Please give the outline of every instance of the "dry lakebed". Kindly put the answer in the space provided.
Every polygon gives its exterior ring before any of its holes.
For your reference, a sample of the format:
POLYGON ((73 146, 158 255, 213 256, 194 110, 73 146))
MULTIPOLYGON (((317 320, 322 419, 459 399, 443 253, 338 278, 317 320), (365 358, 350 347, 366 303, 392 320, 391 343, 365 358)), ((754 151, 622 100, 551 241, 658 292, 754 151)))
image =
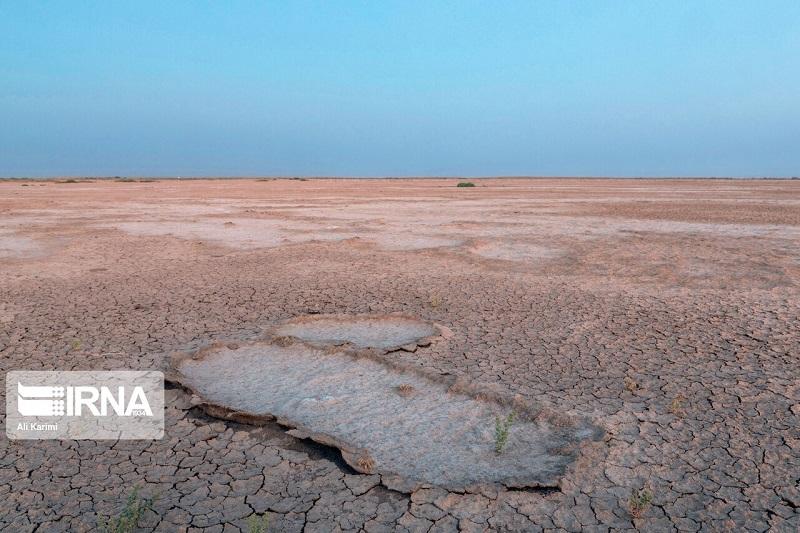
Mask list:
POLYGON ((3 440, 0 449, 0 528, 9 531, 94 531, 102 517, 119 515, 134 487, 148 502, 138 522, 143 531, 249 531, 251 516, 268 516, 270 531, 799 531, 800 520, 800 180, 475 179, 475 187, 457 187, 458 179, 79 180, 0 180, 0 358, 4 370, 157 370, 165 373, 165 438, 158 440, 3 440))

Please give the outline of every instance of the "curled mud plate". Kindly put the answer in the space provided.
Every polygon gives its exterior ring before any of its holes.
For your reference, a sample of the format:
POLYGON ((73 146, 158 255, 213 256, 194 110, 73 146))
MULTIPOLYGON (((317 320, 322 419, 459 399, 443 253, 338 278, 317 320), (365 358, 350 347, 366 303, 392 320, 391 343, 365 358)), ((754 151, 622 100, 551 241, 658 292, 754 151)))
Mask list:
POLYGON ((441 326, 403 315, 333 315, 309 315, 290 319, 268 329, 268 334, 274 337, 287 337, 300 340, 316 346, 328 346, 349 345, 356 349, 374 349, 380 351, 403 349, 413 351, 419 346, 428 346, 434 338, 441 336, 448 337, 452 335, 448 329, 441 326))

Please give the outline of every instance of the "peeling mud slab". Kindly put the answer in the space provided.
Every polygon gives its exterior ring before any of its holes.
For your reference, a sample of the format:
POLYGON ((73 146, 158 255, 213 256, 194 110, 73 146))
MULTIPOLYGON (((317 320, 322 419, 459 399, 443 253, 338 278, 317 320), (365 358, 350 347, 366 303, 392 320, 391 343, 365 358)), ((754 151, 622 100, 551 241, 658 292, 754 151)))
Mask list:
POLYGON ((315 344, 343 344, 348 343, 359 348, 373 348, 387 350, 395 348, 429 345, 432 337, 445 333, 443 329, 432 324, 411 317, 387 315, 383 316, 365 315, 310 315, 289 320, 271 329, 272 334, 279 337, 291 337, 315 344))
POLYGON ((518 420, 512 427, 504 453, 495 453, 495 417, 507 415, 513 407, 467 387, 456 387, 415 370, 394 366, 376 357, 359 357, 353 353, 318 349, 300 342, 284 346, 260 342, 237 347, 213 347, 176 361, 177 381, 201 397, 208 413, 240 421, 276 420, 282 424, 296 429, 291 434, 340 448, 345 461, 358 471, 399 477, 408 489, 428 483, 455 491, 486 483, 501 483, 510 487, 555 487, 582 440, 599 437, 599 429, 584 421, 561 417, 557 425, 543 413, 517 403, 518 420))

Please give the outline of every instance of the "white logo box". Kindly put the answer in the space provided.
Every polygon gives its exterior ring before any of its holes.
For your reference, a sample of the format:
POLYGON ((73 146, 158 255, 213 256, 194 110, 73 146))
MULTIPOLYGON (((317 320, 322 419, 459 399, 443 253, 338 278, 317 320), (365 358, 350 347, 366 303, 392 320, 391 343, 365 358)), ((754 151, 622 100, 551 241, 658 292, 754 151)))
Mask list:
POLYGON ((119 440, 162 439, 164 432, 164 375, 158 371, 11 371, 6 374, 6 433, 9 439, 68 439, 119 440))

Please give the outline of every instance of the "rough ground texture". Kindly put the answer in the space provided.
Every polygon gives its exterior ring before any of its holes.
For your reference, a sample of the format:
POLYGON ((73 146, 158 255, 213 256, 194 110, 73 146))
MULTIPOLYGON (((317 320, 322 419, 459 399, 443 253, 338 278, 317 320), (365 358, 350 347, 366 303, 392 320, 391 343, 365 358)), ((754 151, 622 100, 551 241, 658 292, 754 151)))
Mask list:
MULTIPOLYGON (((198 395, 202 402, 238 414, 279 421, 316 441, 338 448, 349 465, 361 472, 399 477, 412 490, 426 484, 460 492, 488 483, 517 487, 555 487, 582 440, 603 434, 583 421, 554 416, 535 406, 512 406, 514 401, 498 402, 476 387, 467 392, 466 385, 451 384, 413 369, 404 369, 379 356, 365 357, 356 352, 317 349, 300 342, 285 347, 265 341, 238 345, 212 347, 178 361, 176 370, 181 384, 198 395), (517 414, 501 453, 496 453, 496 418, 503 419, 512 412, 517 414)), ((362 325, 367 320, 360 318, 353 323, 362 325)))
POLYGON ((191 406, 189 395, 178 389, 167 390, 166 437, 160 441, 0 441, 0 526, 11 531, 91 530, 99 515, 117 513, 134 485, 157 500, 140 525, 161 531, 207 528, 211 531, 238 531, 252 514, 269 512, 273 531, 469 531, 496 530, 797 531, 800 527, 800 327, 800 181, 476 180, 477 188, 456 189, 456 180, 408 181, 244 181, 0 184, 0 352, 3 369, 165 369, 173 351, 191 350, 215 341, 247 342, 269 325, 300 315, 322 313, 406 314, 449 327, 453 337, 412 352, 394 352, 397 360, 589 417, 606 430, 606 439, 586 447, 562 477, 559 490, 486 490, 461 494, 433 488, 407 493, 387 488, 380 476, 355 473, 334 450, 289 435, 276 425, 259 427, 212 419, 191 406), (629 495, 648 485, 653 503, 631 514, 629 495))

